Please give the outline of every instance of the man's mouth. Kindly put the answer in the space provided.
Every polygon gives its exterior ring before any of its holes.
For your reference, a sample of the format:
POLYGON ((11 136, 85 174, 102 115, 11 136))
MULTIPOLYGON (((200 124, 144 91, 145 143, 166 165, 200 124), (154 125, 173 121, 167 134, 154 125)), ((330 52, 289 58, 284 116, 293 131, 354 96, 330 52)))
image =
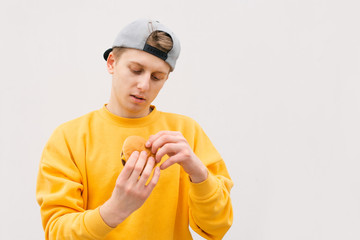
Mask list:
POLYGON ((146 99, 141 96, 135 95, 130 95, 133 97, 139 100, 144 100, 146 99))

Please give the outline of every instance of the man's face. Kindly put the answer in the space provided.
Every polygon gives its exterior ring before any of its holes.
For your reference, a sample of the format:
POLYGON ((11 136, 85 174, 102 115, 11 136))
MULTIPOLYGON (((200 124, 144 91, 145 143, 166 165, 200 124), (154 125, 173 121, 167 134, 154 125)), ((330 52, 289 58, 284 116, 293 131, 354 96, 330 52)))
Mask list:
POLYGON ((110 101, 107 107, 113 113, 122 117, 133 118, 143 117, 149 114, 149 109, 151 104, 163 86, 168 77, 170 70, 170 66, 163 60, 146 52, 134 49, 126 49, 116 61, 112 53, 111 52, 108 58, 107 65, 109 73, 112 74, 112 88, 110 101))

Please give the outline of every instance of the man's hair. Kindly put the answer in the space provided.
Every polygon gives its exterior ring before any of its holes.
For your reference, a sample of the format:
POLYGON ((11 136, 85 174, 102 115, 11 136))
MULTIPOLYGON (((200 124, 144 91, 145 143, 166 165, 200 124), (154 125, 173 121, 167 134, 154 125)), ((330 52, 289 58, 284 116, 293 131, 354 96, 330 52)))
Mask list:
MULTIPOLYGON (((171 50, 173 46, 173 42, 171 36, 168 34, 162 31, 153 31, 149 36, 146 42, 149 45, 158 49, 166 53, 167 53, 171 50)), ((116 62, 120 57, 126 48, 120 47, 114 47, 112 51, 115 59, 116 62)))

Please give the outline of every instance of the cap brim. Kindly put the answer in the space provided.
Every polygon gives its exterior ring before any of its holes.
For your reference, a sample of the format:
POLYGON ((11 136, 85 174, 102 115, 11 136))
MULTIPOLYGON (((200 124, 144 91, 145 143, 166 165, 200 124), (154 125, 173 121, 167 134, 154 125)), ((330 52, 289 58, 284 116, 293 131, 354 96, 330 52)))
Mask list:
POLYGON ((109 55, 112 50, 112 48, 110 48, 104 52, 103 56, 106 61, 107 61, 107 59, 109 55))

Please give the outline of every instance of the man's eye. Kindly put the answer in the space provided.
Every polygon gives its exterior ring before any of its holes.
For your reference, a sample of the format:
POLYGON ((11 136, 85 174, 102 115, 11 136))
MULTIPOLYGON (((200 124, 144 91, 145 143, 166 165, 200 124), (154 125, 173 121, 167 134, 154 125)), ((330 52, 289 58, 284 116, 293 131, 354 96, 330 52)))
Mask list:
POLYGON ((131 69, 132 72, 136 74, 140 74, 142 71, 143 70, 139 70, 131 69))
POLYGON ((155 76, 152 76, 153 80, 157 81, 161 79, 155 76))

